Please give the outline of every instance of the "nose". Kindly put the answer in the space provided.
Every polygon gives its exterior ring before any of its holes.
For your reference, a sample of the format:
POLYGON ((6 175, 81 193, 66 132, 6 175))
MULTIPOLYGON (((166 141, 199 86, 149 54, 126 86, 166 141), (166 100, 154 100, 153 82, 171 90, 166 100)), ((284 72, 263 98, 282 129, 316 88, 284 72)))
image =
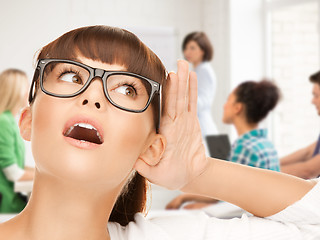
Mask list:
POLYGON ((80 101, 82 106, 93 107, 98 110, 105 110, 108 103, 106 102, 108 101, 105 96, 103 88, 103 84, 100 78, 97 78, 92 80, 92 81, 88 87, 80 96, 81 96, 81 100, 80 101))
MULTIPOLYGON (((100 109, 101 107, 101 106, 99 102, 95 102, 94 104, 97 109, 100 109)), ((82 105, 86 105, 90 102, 86 99, 84 99, 82 103, 82 105)))

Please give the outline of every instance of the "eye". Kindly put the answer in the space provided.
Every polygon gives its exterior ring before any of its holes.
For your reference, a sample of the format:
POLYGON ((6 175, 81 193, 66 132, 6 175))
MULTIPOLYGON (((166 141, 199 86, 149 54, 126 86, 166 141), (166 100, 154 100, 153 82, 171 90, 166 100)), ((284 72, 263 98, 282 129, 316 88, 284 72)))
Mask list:
POLYGON ((135 88, 132 86, 126 85, 122 85, 118 87, 113 90, 124 95, 131 97, 136 97, 137 94, 135 88))
POLYGON ((81 78, 77 73, 69 72, 64 72, 66 73, 62 73, 59 78, 61 80, 67 82, 79 84, 83 84, 83 82, 81 78))

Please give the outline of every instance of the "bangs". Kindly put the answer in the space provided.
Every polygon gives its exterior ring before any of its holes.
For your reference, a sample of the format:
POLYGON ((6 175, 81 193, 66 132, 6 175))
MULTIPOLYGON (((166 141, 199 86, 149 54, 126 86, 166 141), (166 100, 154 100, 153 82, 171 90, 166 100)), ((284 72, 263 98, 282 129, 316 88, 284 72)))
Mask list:
POLYGON ((93 26, 76 29, 66 33, 56 40, 44 47, 39 54, 38 59, 44 59, 51 58, 75 60, 77 61, 79 55, 89 59, 109 64, 117 64, 125 67, 127 71, 147 77, 162 84, 166 76, 165 68, 160 60, 146 45, 142 43, 136 35, 123 29, 106 26, 93 26))

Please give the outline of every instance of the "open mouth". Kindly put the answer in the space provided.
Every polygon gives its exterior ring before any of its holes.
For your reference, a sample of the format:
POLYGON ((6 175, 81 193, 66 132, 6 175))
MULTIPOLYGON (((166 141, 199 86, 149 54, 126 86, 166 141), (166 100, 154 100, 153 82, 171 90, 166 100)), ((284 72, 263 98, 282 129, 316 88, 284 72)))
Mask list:
POLYGON ((103 142, 101 135, 97 129, 90 124, 86 123, 75 123, 75 124, 71 126, 65 131, 63 135, 66 137, 68 137, 85 142, 88 142, 96 144, 102 144, 103 142))

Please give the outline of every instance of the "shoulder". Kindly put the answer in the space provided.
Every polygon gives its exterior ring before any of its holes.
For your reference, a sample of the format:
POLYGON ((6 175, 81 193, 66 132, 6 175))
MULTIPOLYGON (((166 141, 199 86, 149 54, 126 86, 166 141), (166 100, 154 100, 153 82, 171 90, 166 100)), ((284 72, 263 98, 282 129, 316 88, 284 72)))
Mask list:
POLYGON ((1 114, 0 115, 0 125, 1 123, 0 127, 3 124, 11 124, 14 119, 11 113, 7 111, 6 111, 1 114))
POLYGON ((170 240, 194 239, 192 240, 203 239, 205 232, 206 222, 208 218, 205 214, 192 214, 183 212, 175 212, 175 211, 164 216, 160 216, 149 218, 144 217, 142 214, 136 214, 134 222, 130 222, 127 226, 123 227, 117 223, 109 223, 108 227, 110 234, 111 239, 125 239, 130 240, 137 239, 170 240))
POLYGON ((15 121, 11 113, 5 112, 0 115, 0 135, 5 135, 13 133, 14 130, 13 127, 15 123, 15 121))
POLYGON ((210 63, 208 62, 204 62, 200 64, 199 63, 199 67, 198 65, 195 70, 198 75, 205 75, 210 76, 214 78, 216 77, 215 74, 215 73, 210 63))
POLYGON ((135 220, 131 222, 127 225, 126 226, 122 226, 116 222, 112 222, 108 223, 108 229, 110 234, 110 238, 113 239, 125 240, 142 239, 140 240, 149 239, 170 239, 163 230, 149 220, 144 217, 140 214, 139 213, 135 215, 135 220), (153 236, 158 236, 156 237, 153 236))
POLYGON ((243 135, 237 139, 233 145, 232 150, 231 161, 236 162, 238 162, 244 164, 248 164, 250 163, 248 162, 257 157, 258 148, 256 147, 257 143, 257 139, 250 137, 252 136, 243 135))

